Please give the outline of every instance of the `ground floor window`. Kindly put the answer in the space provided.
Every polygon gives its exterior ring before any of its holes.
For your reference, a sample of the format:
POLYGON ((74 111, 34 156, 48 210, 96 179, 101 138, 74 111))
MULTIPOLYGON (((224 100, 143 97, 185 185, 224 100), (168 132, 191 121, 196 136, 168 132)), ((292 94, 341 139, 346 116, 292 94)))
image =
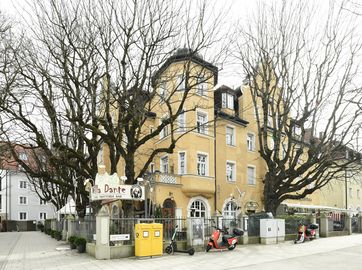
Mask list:
POLYGON ((200 200, 194 200, 196 201, 192 202, 190 209, 190 217, 205 217, 206 215, 206 208, 204 202, 200 200))
POLYGON ((235 202, 231 201, 229 202, 225 205, 225 206, 223 210, 223 217, 226 218, 234 218, 232 219, 236 218, 236 216, 237 206, 235 202))

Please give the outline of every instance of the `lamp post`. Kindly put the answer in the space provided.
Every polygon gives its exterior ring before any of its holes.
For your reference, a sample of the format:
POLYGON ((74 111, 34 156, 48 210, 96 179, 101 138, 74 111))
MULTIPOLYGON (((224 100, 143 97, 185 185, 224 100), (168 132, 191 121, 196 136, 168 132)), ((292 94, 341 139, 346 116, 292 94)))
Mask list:
POLYGON ((148 218, 149 214, 149 208, 148 201, 149 193, 152 192, 153 192, 152 181, 151 181, 153 173, 149 173, 149 172, 145 174, 145 177, 149 178, 147 179, 141 178, 137 178, 137 180, 140 185, 142 182, 145 189, 145 218, 148 218))
POLYGON ((347 183, 348 185, 347 180, 347 169, 345 169, 345 206, 347 210, 348 208, 348 188, 347 183))

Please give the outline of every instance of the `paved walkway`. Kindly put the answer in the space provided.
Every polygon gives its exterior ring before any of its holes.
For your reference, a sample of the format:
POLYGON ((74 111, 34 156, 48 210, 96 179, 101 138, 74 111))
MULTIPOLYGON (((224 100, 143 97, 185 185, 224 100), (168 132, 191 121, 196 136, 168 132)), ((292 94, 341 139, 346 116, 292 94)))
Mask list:
POLYGON ((193 269, 197 270, 206 269, 249 269, 253 270, 262 269, 326 269, 330 270, 339 269, 362 269, 362 234, 349 236, 319 239, 315 241, 297 245, 288 242, 276 245, 256 245, 240 246, 233 251, 202 253, 196 253, 193 257, 186 254, 172 255, 149 259, 138 259, 132 258, 104 261, 95 259, 86 254, 80 254, 70 250, 56 250, 56 249, 68 247, 64 242, 59 242, 40 232, 14 232, 12 233, 0 233, 0 270, 11 269, 74 269, 78 270, 85 269, 145 269, 149 270, 156 269, 193 269))

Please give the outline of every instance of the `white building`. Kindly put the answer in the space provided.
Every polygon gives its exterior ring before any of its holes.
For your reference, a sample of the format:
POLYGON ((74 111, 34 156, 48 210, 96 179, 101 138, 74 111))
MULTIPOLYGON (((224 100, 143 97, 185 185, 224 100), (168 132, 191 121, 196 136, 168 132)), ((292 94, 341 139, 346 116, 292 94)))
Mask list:
POLYGON ((25 173, 18 170, 0 170, 0 220, 7 220, 24 221, 28 220, 39 221, 55 217, 55 209, 53 205, 42 201, 34 191, 32 191, 32 187, 29 182, 25 173))

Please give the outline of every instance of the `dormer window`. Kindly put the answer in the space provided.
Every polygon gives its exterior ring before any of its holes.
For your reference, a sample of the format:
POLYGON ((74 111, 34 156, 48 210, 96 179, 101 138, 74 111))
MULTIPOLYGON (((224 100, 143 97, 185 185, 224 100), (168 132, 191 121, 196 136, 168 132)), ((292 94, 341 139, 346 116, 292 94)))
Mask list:
POLYGON ((222 108, 227 108, 233 110, 234 110, 234 99, 233 95, 226 93, 222 93, 222 108))

